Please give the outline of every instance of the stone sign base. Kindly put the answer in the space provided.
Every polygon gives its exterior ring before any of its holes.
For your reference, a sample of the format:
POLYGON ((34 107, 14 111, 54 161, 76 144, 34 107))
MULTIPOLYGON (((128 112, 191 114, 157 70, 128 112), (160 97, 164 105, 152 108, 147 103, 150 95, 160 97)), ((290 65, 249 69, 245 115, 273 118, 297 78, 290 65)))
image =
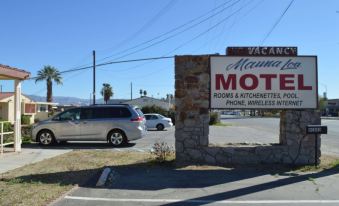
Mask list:
MULTIPOLYGON (((221 147, 209 146, 208 136, 209 134, 209 111, 210 79, 209 56, 204 55, 202 56, 175 56, 175 87, 176 109, 175 141, 176 155, 176 160, 178 164, 210 164, 214 165, 237 164, 277 164, 292 164, 299 165, 314 164, 315 160, 315 135, 306 135, 306 125, 320 124, 320 113, 314 110, 286 110, 281 113, 280 120, 280 144, 263 146, 237 146, 221 147)), ((318 163, 320 156, 320 135, 318 135, 318 163)), ((225 134, 225 141, 227 141, 227 134, 225 134)))

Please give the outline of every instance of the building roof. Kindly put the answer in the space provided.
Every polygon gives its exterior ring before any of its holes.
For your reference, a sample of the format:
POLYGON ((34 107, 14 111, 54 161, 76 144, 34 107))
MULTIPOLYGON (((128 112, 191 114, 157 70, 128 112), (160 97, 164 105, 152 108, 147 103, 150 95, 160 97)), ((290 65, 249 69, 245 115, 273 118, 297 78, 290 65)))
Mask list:
POLYGON ((22 80, 27 79, 30 75, 30 73, 24 70, 12 67, 5 65, 0 64, 0 79, 17 79, 22 80))
MULTIPOLYGON (((0 101, 1 101, 7 98, 14 96, 15 93, 13 92, 0 92, 0 101)), ((20 94, 23 96, 28 99, 32 101, 31 98, 30 98, 27 96, 23 94, 20 94)))
POLYGON ((14 92, 0 92, 0 100, 1 100, 5 99, 14 95, 14 92))

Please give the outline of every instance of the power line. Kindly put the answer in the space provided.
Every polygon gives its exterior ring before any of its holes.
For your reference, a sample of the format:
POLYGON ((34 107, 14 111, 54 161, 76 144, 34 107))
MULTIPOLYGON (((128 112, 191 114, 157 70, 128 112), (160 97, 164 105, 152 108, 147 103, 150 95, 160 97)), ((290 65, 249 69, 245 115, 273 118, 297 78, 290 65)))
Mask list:
POLYGON ((227 20, 234 15, 243 9, 247 6, 248 6, 248 1, 247 4, 244 5, 231 14, 224 18, 223 19, 212 26, 210 27, 206 30, 200 33, 193 38, 183 43, 174 49, 172 50, 168 53, 167 54, 171 53, 181 48, 187 44, 204 35, 221 24, 225 21, 227 20))
MULTIPOLYGON (((145 58, 137 59, 126 60, 118 61, 111 61, 94 65, 97 67, 106 66, 104 65, 114 64, 127 63, 132 62, 145 61, 154 60, 165 59, 174 58, 174 56, 164 56, 160 57, 145 58)), ((92 68, 92 66, 88 66, 80 68, 65 70, 60 72, 60 74, 68 73, 77 71, 84 70, 92 68)), ((38 77, 31 77, 33 78, 29 78, 29 80, 33 80, 37 78, 38 77)))
POLYGON ((177 0, 170 0, 167 4, 158 11, 150 20, 143 24, 141 28, 136 31, 128 37, 126 38, 121 42, 116 45, 116 46, 108 48, 107 50, 120 48, 120 47, 128 42, 130 42, 150 27, 158 20, 168 12, 172 9, 172 8, 177 2, 177 0))
POLYGON ((266 40, 271 34, 276 27, 280 22, 284 16, 287 12, 288 10, 291 6, 295 0, 291 0, 289 4, 284 11, 277 20, 273 26, 266 35, 264 39, 262 41, 260 45, 264 45, 263 44, 266 40))
MULTIPOLYGON (((195 37, 184 43, 180 45, 176 48, 165 54, 164 55, 164 56, 169 54, 179 49, 189 43, 202 36, 218 26, 222 23, 224 22, 237 13, 249 5, 247 0, 246 4, 242 5, 239 9, 235 10, 236 11, 232 13, 225 18, 223 18, 223 19, 212 26, 210 27, 206 30, 199 34, 195 37)), ((142 66, 151 62, 145 62, 147 63, 138 64, 140 65, 133 66, 124 70, 114 71, 117 72, 122 72, 122 71, 134 69, 142 66)), ((154 73, 155 72, 153 72, 146 75, 147 76, 154 73)), ((154 60, 150 61, 153 62, 154 60)), ((254 9, 253 7, 252 9, 254 9)))
POLYGON ((125 53, 129 51, 140 47, 141 46, 145 45, 170 34, 181 29, 202 18, 206 16, 207 17, 194 24, 183 30, 161 40, 155 42, 150 45, 137 50, 118 57, 113 60, 116 60, 122 58, 141 51, 161 43, 191 29, 205 22, 226 10, 227 9, 238 3, 240 0, 234 1, 236 2, 224 8, 223 7, 227 4, 233 1, 234 0, 230 0, 226 2, 200 16, 189 21, 164 33, 149 40, 140 43, 134 46, 121 51, 111 55, 98 60, 99 61, 116 56, 122 53, 125 53), (206 15, 211 14, 209 13, 213 12, 213 14, 209 16, 206 15), (214 11, 221 9, 220 11, 216 12, 214 11))
MULTIPOLYGON (((227 31, 228 31, 223 41, 226 42, 231 35, 230 36, 230 31, 232 31, 232 29, 236 24, 236 23, 240 22, 244 18, 250 14, 261 4, 266 0, 259 0, 259 1, 247 10, 243 12, 243 14, 239 17, 240 16, 235 16, 233 23, 231 24, 227 27, 227 31)), ((219 35, 219 36, 223 36, 224 35, 225 27, 226 24, 225 23, 222 31, 219 35)), ((220 38, 219 40, 216 45, 218 45, 220 42, 220 38)), ((252 4, 252 1, 251 2, 252 4)))
MULTIPOLYGON (((179 32, 169 36, 164 39, 157 41, 145 47, 141 48, 137 50, 126 54, 116 58, 114 60, 120 59, 127 56, 137 53, 144 50, 161 43, 176 36, 193 28, 201 24, 211 18, 206 18, 191 26, 179 32)), ((229 6, 218 12, 210 16, 214 16, 224 11, 237 3, 241 1, 242 0, 237 0, 237 1, 229 6)))
MULTIPOLYGON (((208 29, 197 35, 197 36, 190 40, 180 45, 176 48, 165 54, 164 55, 164 56, 169 54, 184 46, 185 45, 207 33, 224 22, 232 16, 234 15, 241 10, 248 6, 248 1, 247 4, 244 5, 234 12, 225 18, 223 18, 223 19, 212 26, 208 28, 208 29)), ((122 72, 122 71, 134 69, 142 66, 151 62, 147 62, 145 63, 144 63, 134 66, 131 67, 123 70, 115 71, 116 72, 122 72)), ((153 72, 149 74, 153 74, 155 72, 153 72)), ((154 60, 150 61, 153 62, 154 60)), ((146 76, 149 75, 148 73, 146 76)))
MULTIPOLYGON (((242 0, 238 0, 234 3, 224 8, 223 7, 235 0, 229 0, 219 5, 215 8, 187 22, 172 29, 153 38, 149 40, 140 43, 136 45, 106 57, 98 59, 97 62, 99 62, 117 55, 120 54, 125 53, 129 51, 134 49, 139 48, 139 47, 152 42, 174 32, 179 30, 204 17, 207 16, 206 18, 193 25, 186 29, 182 31, 164 39, 156 42, 146 47, 144 47, 136 51, 127 54, 116 58, 112 60, 117 60, 130 55, 141 51, 161 43, 182 33, 197 26, 202 23, 214 17, 229 8, 236 4, 242 0), (221 10, 215 13, 214 12, 220 9, 222 9, 221 10), (214 13, 212 15, 208 16, 208 15, 213 12, 214 13)), ((92 67, 91 63, 87 63, 89 64, 79 65, 81 66, 71 68, 70 70, 74 69, 75 70, 80 69, 81 71, 84 67, 86 69, 92 67)))

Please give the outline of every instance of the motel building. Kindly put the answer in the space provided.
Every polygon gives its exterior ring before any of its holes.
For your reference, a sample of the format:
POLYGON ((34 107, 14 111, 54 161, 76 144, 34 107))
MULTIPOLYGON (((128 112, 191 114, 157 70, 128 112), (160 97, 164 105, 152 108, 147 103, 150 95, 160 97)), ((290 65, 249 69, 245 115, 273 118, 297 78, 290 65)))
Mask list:
MULTIPOLYGON (((29 117, 29 124, 33 124, 35 120, 44 120, 48 118, 48 105, 56 106, 57 104, 58 103, 39 102, 35 102, 25 95, 21 95, 21 116, 24 115, 29 117)), ((15 121, 14 110, 14 92, 1 92, 0 95, 0 120, 3 121, 10 121, 13 125, 15 121)))
POLYGON ((45 104, 43 103, 34 102, 22 94, 22 81, 26 80, 30 77, 30 73, 24 70, 0 64, 0 80, 13 83, 13 92, 0 92, 0 112, 1 118, 0 125, 2 129, 3 127, 4 121, 8 121, 14 124, 14 131, 12 132, 14 136, 14 142, 4 143, 3 138, 5 132, 1 131, 1 141, 0 143, 1 153, 2 155, 4 146, 9 145, 13 145, 14 152, 21 152, 21 145, 22 141, 21 136, 21 118, 22 114, 31 116, 30 117, 31 122, 35 117, 40 115, 37 108, 45 104))

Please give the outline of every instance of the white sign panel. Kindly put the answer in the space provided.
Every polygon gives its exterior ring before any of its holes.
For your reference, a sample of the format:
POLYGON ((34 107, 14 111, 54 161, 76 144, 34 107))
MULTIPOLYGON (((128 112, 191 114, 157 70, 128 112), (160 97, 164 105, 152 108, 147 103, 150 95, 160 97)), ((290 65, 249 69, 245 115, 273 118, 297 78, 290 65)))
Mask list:
POLYGON ((214 56, 210 58, 211 74, 211 99, 210 103, 211 108, 244 109, 296 109, 317 108, 317 56, 277 57, 248 57, 214 56))

